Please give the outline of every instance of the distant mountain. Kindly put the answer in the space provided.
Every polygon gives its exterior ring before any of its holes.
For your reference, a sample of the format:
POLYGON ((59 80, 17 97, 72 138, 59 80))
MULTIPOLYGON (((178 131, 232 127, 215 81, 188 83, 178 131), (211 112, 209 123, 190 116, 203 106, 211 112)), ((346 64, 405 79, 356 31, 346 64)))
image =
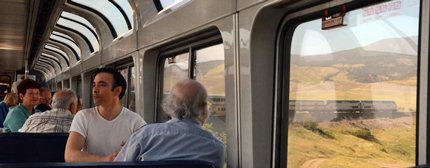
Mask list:
MULTIPOLYGON (((225 94, 225 84, 224 61, 220 60, 211 61, 203 62, 197 64, 196 73, 197 80, 201 82, 205 86, 207 91, 209 95, 213 95, 224 96, 225 94)), ((188 78, 188 70, 180 66, 174 64, 174 65, 169 66, 164 69, 164 88, 170 88, 175 82, 179 80, 188 78)))
POLYGON ((291 78, 292 80, 303 81, 307 80, 303 77, 298 76, 306 76, 310 79, 319 81, 346 80, 364 83, 368 83, 398 80, 407 80, 417 76, 417 63, 416 48, 411 47, 416 45, 406 45, 407 44, 416 43, 416 36, 404 39, 387 39, 379 41, 363 47, 346 50, 326 55, 304 56, 293 55, 291 62, 293 63, 291 76, 297 78, 291 78), (388 52, 377 51, 384 47, 389 48, 388 52), (404 51, 407 53, 415 53, 413 54, 399 54, 404 51), (406 46, 402 46, 404 43, 406 46))

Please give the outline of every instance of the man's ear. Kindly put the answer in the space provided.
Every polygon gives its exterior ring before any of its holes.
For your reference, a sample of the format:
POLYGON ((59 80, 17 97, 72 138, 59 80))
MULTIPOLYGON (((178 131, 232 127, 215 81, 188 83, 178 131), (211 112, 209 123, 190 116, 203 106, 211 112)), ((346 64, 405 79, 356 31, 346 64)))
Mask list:
POLYGON ((117 86, 114 90, 115 94, 117 94, 119 96, 122 91, 122 87, 121 86, 117 86))

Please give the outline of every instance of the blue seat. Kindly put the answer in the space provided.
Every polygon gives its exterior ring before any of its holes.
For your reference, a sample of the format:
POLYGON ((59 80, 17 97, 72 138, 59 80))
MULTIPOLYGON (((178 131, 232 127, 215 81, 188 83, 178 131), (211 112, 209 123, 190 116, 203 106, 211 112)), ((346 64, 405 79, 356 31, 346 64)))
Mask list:
POLYGON ((2 133, 0 136, 0 163, 30 163, 39 162, 64 162, 64 153, 65 147, 68 137, 68 133, 2 133))
POLYGON ((202 161, 145 161, 143 162, 113 162, 105 163, 107 162, 101 163, 48 163, 50 162, 42 163, 19 163, 1 164, 0 162, 0 167, 19 168, 39 168, 43 167, 56 168, 72 167, 89 168, 118 168, 122 167, 129 168, 216 168, 208 162, 202 161))

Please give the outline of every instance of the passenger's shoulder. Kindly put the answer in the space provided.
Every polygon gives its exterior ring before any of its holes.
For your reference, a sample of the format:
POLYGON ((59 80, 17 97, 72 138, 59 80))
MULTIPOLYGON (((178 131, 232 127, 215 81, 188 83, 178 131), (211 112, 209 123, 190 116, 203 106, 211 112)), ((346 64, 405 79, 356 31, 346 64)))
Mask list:
POLYGON ((136 118, 137 117, 142 118, 139 114, 128 109, 124 107, 124 115, 128 117, 136 118))
POLYGON ((81 113, 81 115, 83 115, 93 113, 94 113, 95 115, 96 111, 94 107, 90 108, 88 108, 80 110, 77 114, 81 113))
POLYGON ((157 130, 162 128, 165 124, 166 123, 150 123, 143 125, 140 129, 140 131, 145 130, 147 131, 152 130, 157 130))
POLYGON ((224 143, 217 137, 212 133, 206 130, 203 130, 206 134, 209 139, 211 139, 211 141, 218 145, 219 146, 220 146, 224 147, 224 143))
POLYGON ((97 115, 95 110, 93 109, 95 108, 86 108, 88 109, 83 109, 76 113, 77 114, 73 117, 76 118, 82 118, 95 117, 97 115))
POLYGON ((8 115, 20 115, 20 113, 22 113, 20 109, 18 108, 15 108, 11 109, 8 113, 8 115))

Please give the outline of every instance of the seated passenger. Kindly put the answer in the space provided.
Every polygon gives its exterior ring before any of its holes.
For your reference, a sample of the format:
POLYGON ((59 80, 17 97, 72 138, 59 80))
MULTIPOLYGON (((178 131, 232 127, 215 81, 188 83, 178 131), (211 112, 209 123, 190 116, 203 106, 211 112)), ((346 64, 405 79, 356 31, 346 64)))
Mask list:
POLYGON ((93 100, 96 107, 82 110, 73 119, 65 151, 65 162, 108 162, 113 160, 121 147, 133 133, 142 127, 145 123, 142 117, 126 108, 121 105, 120 100, 124 95, 127 88, 126 80, 124 78, 118 71, 107 68, 102 68, 97 71, 93 82, 93 100))
POLYGON ((173 86, 168 96, 163 100, 162 109, 173 118, 165 123, 148 124, 132 135, 115 159, 115 161, 145 161, 168 160, 200 160, 209 162, 218 167, 222 166, 224 158, 224 146, 222 142, 201 127, 207 119, 208 115, 207 93, 204 87, 196 81, 188 79, 179 82, 173 86))
POLYGON ((29 117, 21 129, 21 132, 48 133, 68 133, 74 116, 77 112, 78 106, 77 97, 74 91, 70 89, 64 89, 66 90, 61 90, 55 93, 53 99, 52 105, 54 109, 46 111, 42 113, 37 113, 29 117))
POLYGON ((40 89, 40 96, 41 94, 40 102, 36 107, 36 109, 42 112, 53 109, 52 108, 51 105, 52 97, 51 92, 49 88, 44 87, 40 89))
POLYGON ((14 108, 18 103, 18 98, 16 93, 8 93, 4 98, 4 99, 0 104, 0 128, 3 128, 3 123, 10 109, 14 108))
POLYGON ((25 79, 19 83, 17 87, 18 92, 18 96, 21 103, 16 107, 9 111, 3 124, 4 126, 4 131, 7 132, 18 132, 18 131, 22 126, 25 122, 27 118, 31 115, 36 112, 38 112, 39 111, 33 108, 38 104, 39 104, 40 95, 39 91, 40 87, 38 83, 33 80, 29 79, 25 79))

